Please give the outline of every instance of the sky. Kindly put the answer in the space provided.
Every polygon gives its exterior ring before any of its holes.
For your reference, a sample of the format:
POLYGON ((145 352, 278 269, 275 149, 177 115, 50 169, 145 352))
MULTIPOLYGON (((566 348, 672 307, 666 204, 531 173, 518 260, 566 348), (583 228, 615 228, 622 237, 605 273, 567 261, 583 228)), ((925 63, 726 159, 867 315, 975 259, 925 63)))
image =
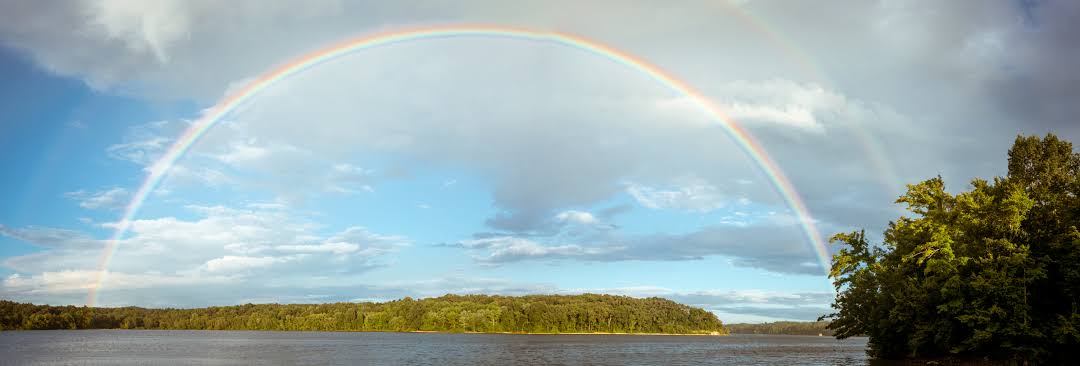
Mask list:
POLYGON ((58 305, 185 307, 275 302, 288 303, 371 301, 456 294, 607 293, 641 297, 659 296, 708 309, 727 323, 814 319, 828 312, 834 291, 803 225, 810 222, 822 240, 835 233, 863 229, 874 239, 904 210, 894 202, 908 184, 941 175, 953 191, 965 190, 971 179, 1004 175, 1007 148, 1016 136, 1052 133, 1079 142, 1080 58, 1080 3, 1071 1, 542 1, 275 1, 15 1, 0 5, 0 299, 58 305), (125 210, 156 164, 189 128, 212 115, 215 107, 267 73, 321 49, 355 39, 422 27, 456 27, 479 24, 574 35, 643 60, 700 92, 728 121, 717 120, 688 95, 610 57, 558 43, 485 34, 425 38, 357 50, 270 84, 223 117, 185 151, 125 222, 125 210), (746 130, 779 168, 811 216, 803 218, 723 123, 746 130))

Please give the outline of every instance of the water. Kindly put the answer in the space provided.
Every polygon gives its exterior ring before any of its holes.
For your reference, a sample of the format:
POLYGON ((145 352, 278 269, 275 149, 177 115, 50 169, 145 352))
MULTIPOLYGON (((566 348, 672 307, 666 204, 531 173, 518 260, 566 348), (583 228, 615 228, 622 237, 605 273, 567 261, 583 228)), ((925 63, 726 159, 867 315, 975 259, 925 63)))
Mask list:
POLYGON ((858 338, 839 341, 829 337, 749 335, 736 335, 724 337, 689 336, 563 335, 494 335, 472 334, 215 331, 163 331, 82 330, 78 331, 34 331, 0 332, 0 364, 37 365, 141 365, 168 364, 199 365, 321 365, 329 364, 432 365, 675 365, 725 364, 730 365, 863 365, 868 363, 865 353, 866 338, 858 338))

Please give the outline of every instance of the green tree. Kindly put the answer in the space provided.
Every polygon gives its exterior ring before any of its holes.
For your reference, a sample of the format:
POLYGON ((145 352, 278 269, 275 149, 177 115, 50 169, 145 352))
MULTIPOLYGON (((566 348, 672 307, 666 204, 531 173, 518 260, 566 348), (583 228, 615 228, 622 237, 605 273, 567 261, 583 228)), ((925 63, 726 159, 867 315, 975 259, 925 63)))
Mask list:
POLYGON ((948 192, 940 176, 908 187, 908 191, 897 200, 912 214, 890 223, 879 246, 870 246, 863 232, 839 234, 831 239, 844 247, 833 256, 830 274, 838 293, 833 305, 837 312, 824 317, 833 321, 829 325, 839 338, 868 334, 871 355, 884 358, 951 356, 1005 358, 1058 362, 1075 357, 1080 343, 1077 295, 1080 291, 1080 242, 1076 227, 1080 212, 1077 177, 1080 172, 1080 155, 1073 153, 1071 145, 1050 134, 1043 139, 1019 136, 1009 154, 1009 175, 989 181, 978 179, 971 181, 971 190, 954 195, 948 192))

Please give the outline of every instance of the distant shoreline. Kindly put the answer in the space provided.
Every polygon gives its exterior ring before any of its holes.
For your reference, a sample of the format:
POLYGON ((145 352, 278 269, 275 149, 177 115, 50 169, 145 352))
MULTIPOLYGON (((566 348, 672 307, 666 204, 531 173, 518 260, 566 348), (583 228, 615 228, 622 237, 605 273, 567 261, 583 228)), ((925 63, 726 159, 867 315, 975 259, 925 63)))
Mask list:
POLYGON ((419 299, 405 298, 381 303, 353 302, 306 304, 250 304, 196 308, 164 308, 118 307, 112 308, 38 305, 0 300, 0 329, 107 329, 274 330, 416 332, 515 334, 585 334, 720 335, 728 332, 716 315, 707 311, 660 298, 636 298, 614 295, 582 294, 578 295, 536 295, 514 296, 486 295, 450 295, 419 299))
MULTIPOLYGON (((218 329, 166 329, 144 328, 129 329, 109 328, 101 328, 99 329, 61 329, 39 330, 4 330, 0 332, 43 331, 68 330, 77 331, 196 331, 219 332, 277 332, 286 333, 293 332, 302 333, 306 332, 345 333, 399 333, 454 334, 501 335, 605 335, 628 336, 696 336, 711 337, 734 336, 781 336, 827 338, 832 338, 832 335, 788 334, 744 333, 734 333, 736 332, 711 334, 703 333, 652 333, 598 332, 562 332, 558 333, 546 332, 465 332, 443 331, 427 331, 423 330, 405 331, 348 330, 282 330, 218 329)), ((854 338, 865 338, 865 336, 855 336, 854 338)))
POLYGON ((714 332, 716 334, 696 333, 688 333, 684 334, 674 333, 624 333, 602 332, 562 332, 558 333, 546 332, 465 332, 443 331, 427 331, 423 330, 405 331, 350 330, 265 330, 243 329, 176 329, 142 328, 121 329, 117 328, 92 328, 90 329, 34 329, 0 330, 0 333, 7 332, 61 331, 177 331, 222 332, 264 332, 287 333, 408 333, 431 334, 465 334, 488 335, 606 335, 629 336, 699 336, 710 337, 729 336, 734 334, 714 332))
POLYGON ((408 331, 403 333, 427 333, 450 334, 481 334, 504 335, 615 335, 638 336, 705 336, 709 337, 718 336, 727 336, 731 334, 717 332, 709 333, 636 333, 614 332, 561 332, 557 333, 547 332, 457 332, 435 331, 408 331))
MULTIPOLYGON (((722 333, 714 334, 692 333, 683 334, 675 333, 622 333, 600 332, 564 332, 556 333, 546 332, 542 333, 532 332, 464 332, 442 331, 426 331, 422 330, 410 331, 338 330, 266 330, 212 329, 162 329, 146 328, 130 329, 104 328, 102 329, 61 329, 39 330, 4 330, 0 332, 47 331, 65 330, 78 331, 195 331, 218 332, 272 332, 289 333, 293 332, 300 333, 310 332, 329 333, 405 333, 438 334, 466 334, 489 335, 605 335, 628 336, 695 336, 712 337, 735 336, 781 336, 827 338, 831 338, 834 336, 828 335, 790 334, 741 333, 722 333)), ((854 338, 865 338, 865 336, 855 336, 854 338)))

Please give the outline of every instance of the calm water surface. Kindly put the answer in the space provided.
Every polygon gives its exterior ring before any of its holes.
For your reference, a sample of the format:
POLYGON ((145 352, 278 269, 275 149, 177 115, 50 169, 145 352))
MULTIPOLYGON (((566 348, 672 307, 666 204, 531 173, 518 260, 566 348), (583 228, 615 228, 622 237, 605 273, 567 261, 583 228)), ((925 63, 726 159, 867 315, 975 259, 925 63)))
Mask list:
POLYGON ((423 334, 417 333, 386 333, 174 331, 83 330, 79 331, 34 331, 0 332, 0 364, 37 365, 143 365, 166 364, 201 365, 309 365, 346 364, 413 365, 417 364, 450 365, 689 365, 715 364, 740 365, 863 365, 867 363, 865 337, 839 341, 829 337, 742 335, 722 337, 687 336, 423 334))

